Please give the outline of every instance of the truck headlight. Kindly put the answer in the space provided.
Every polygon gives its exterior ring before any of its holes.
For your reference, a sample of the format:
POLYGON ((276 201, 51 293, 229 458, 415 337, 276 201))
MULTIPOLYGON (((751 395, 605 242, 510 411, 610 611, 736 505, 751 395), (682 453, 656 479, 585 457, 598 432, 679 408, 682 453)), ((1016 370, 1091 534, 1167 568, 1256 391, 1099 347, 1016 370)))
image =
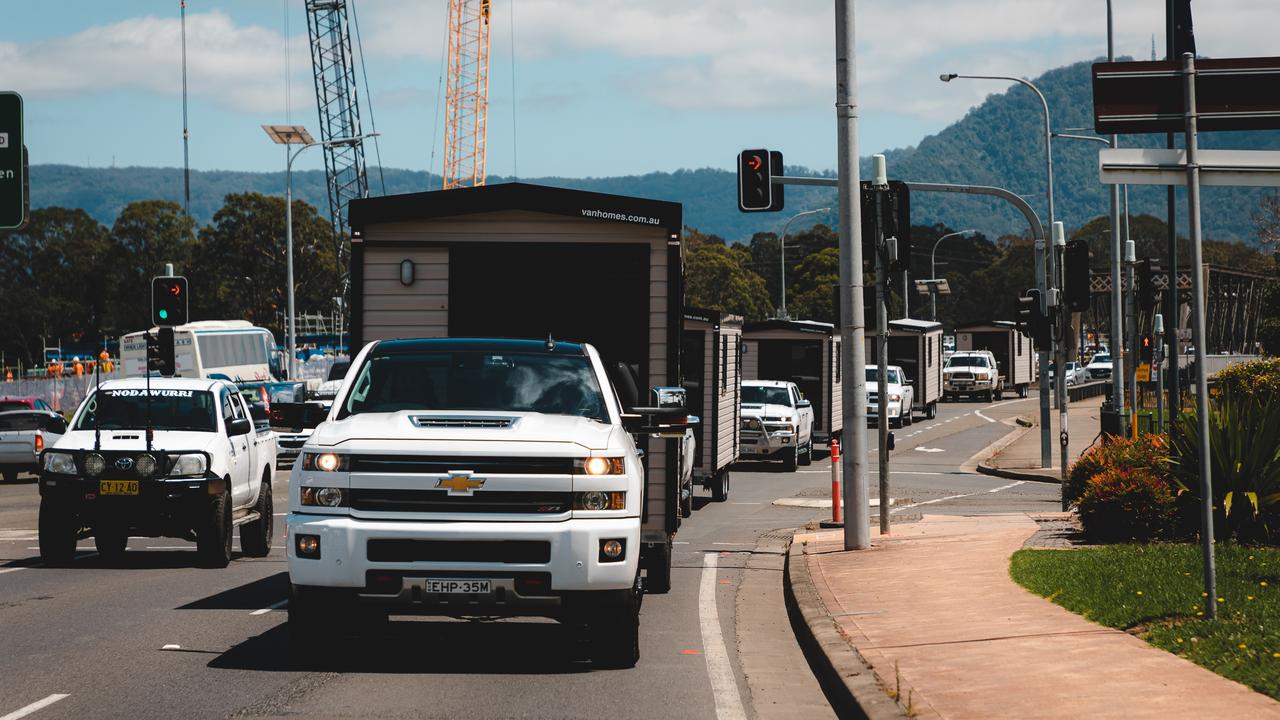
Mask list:
POLYGON ((574 459, 574 474, 597 475, 623 475, 625 470, 625 462, 623 457, 590 457, 574 459))
POLYGON ((592 511, 611 510, 620 510, 625 509, 625 491, 587 491, 574 493, 573 510, 588 510, 592 511))
POLYGON ((207 461, 204 455, 198 454, 184 454, 178 456, 169 472, 169 476, 174 477, 201 476, 207 471, 207 461))
POLYGON ((314 506, 335 508, 348 506, 349 500, 348 494, 342 488, 326 487, 302 487, 300 497, 302 506, 314 506))
POLYGON ((900 402, 902 397, 898 394, 889 394, 889 402, 900 402))
POLYGON ((349 464, 349 456, 341 454, 329 453, 314 453, 308 452, 303 454, 302 466, 304 470, 327 472, 344 472, 348 470, 349 464))
POLYGON ((74 458, 71 454, 62 452, 46 452, 44 455, 44 470, 49 473, 69 475, 74 475, 77 471, 74 458))

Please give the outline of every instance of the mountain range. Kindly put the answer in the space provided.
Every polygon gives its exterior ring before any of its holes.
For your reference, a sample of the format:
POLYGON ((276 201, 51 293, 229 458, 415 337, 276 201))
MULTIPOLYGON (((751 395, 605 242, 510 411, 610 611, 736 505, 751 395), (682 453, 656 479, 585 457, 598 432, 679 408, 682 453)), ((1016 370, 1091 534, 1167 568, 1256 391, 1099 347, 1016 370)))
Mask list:
MULTIPOLYGON (((1046 221, 1043 113, 1038 99, 1027 89, 1017 84, 1008 91, 992 95, 958 121, 913 147, 885 150, 890 178, 912 181, 1001 186, 1023 196, 1046 221)), ((736 209, 736 177, 732 171, 707 168, 600 178, 520 178, 526 182, 683 202, 687 226, 734 241, 746 241, 756 232, 775 232, 796 211, 835 206, 835 189, 797 186, 788 187, 786 211, 774 214, 743 214, 736 209)), ((182 200, 181 168, 89 167, 35 164, 30 172, 31 206, 80 207, 108 226, 125 205, 140 199, 182 200)), ((1059 139, 1054 142, 1055 211, 1069 231, 1108 211, 1108 189, 1097 180, 1097 143, 1059 139)), ((992 236, 1027 231, 1025 219, 1005 203, 977 196, 915 192, 911 200, 912 224, 973 228, 992 236)), ((1091 62, 1081 62, 1048 71, 1033 81, 1047 97, 1055 132, 1092 133, 1091 62)), ((1211 239, 1256 242, 1253 220, 1264 188, 1207 187, 1202 190, 1204 235, 1211 239)), ((208 223, 228 193, 252 191, 283 195, 284 172, 212 171, 191 172, 191 212, 198 222, 208 223)), ((422 171, 369 168, 369 185, 372 194, 394 194, 440 188, 440 176, 422 171)), ((1280 131, 1201 134, 1202 148, 1280 150, 1280 131)), ((1132 186, 1129 191, 1130 213, 1165 217, 1165 187, 1132 186)), ((294 196, 328 210, 323 171, 294 172, 294 196)), ((1164 147, 1163 135, 1120 136, 1122 147, 1164 147)), ((806 168, 787 166, 787 175, 827 175, 806 168)), ((1179 226, 1185 228, 1185 191, 1179 191, 1179 226)), ((730 165, 739 148, 725 148, 726 165, 730 165)), ((767 143, 785 152, 785 137, 767 143)), ((836 213, 813 220, 834 225, 836 213)), ((869 159, 863 157, 863 178, 869 175, 869 159)), ((510 181, 491 175, 489 183, 510 181)))

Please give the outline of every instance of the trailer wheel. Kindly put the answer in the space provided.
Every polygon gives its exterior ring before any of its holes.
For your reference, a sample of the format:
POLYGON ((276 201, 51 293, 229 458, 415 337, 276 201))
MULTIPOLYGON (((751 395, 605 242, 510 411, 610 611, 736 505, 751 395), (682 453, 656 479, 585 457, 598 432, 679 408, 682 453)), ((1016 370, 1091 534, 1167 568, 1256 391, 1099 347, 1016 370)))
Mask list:
POLYGON ((672 546, 670 540, 660 543, 651 545, 646 564, 646 571, 644 587, 646 592, 658 594, 664 594, 670 591, 671 581, 672 546))
POLYGON ((927 404, 926 409, 926 418, 930 420, 935 419, 936 415, 936 401, 927 404))
POLYGON ((730 482, 729 472, 726 469, 718 474, 713 480, 711 485, 712 499, 716 502, 722 502, 726 501, 729 494, 730 482))
POLYGON ((1026 383, 1022 385, 1018 386, 1018 397, 1024 399, 1029 396, 1029 387, 1026 383))

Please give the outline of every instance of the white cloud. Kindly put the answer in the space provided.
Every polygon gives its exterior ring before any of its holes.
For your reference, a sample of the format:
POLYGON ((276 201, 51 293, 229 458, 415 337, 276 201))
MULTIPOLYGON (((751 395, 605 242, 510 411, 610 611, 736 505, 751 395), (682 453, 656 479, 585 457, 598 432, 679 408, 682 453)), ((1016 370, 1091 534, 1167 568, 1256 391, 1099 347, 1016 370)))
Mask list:
MULTIPOLYGON (((63 97, 93 92, 110 92, 125 89, 172 95, 182 92, 180 19, 145 16, 88 28, 64 37, 28 43, 0 42, 0 85, 15 88, 34 96, 63 97)), ((209 100, 244 112, 284 112, 285 42, 281 33, 255 26, 238 26, 225 13, 215 12, 187 14, 188 90, 192 98, 209 100)), ((292 98, 295 112, 314 107, 310 77, 308 48, 305 35, 291 40, 292 98)))

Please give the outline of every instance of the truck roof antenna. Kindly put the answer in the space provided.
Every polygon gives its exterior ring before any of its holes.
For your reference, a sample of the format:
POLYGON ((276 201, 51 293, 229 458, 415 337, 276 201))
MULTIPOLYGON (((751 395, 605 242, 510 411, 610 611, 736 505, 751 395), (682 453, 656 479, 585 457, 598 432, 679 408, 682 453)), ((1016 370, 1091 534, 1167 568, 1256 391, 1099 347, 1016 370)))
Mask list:
POLYGON ((550 331, 548 334, 546 341, 546 347, 549 351, 555 349, 555 341, 550 331))

